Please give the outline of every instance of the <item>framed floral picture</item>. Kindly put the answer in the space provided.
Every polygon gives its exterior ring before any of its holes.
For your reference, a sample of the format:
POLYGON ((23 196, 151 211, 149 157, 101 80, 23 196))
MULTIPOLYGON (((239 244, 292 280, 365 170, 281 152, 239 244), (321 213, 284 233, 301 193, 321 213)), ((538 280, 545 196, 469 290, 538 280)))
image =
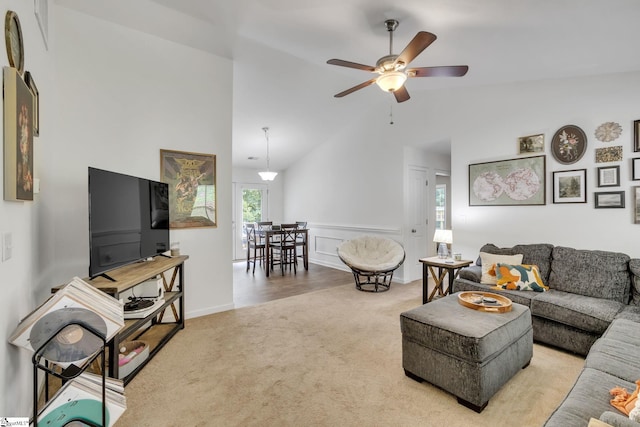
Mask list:
POLYGON ((169 184, 169 212, 170 228, 217 227, 216 173, 216 155, 166 150, 161 149, 161 181, 169 184))
POLYGON ((553 136, 551 144, 551 151, 553 156, 559 163, 566 164, 572 164, 580 160, 586 151, 587 143, 587 138, 585 133, 580 127, 573 125, 567 125, 560 128, 553 136))
POLYGON ((610 147, 598 148, 595 151, 595 159, 596 163, 602 163, 622 161, 623 157, 623 153, 622 146, 614 146, 610 147))
POLYGON ((553 203, 586 203, 587 199, 586 169, 579 169, 577 170, 557 171, 553 172, 553 203))

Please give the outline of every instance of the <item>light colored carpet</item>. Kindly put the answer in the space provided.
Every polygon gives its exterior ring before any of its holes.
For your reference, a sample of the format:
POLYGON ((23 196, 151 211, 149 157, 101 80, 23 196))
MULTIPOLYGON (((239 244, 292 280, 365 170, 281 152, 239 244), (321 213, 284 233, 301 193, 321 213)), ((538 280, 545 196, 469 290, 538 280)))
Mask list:
POLYGON ((403 372, 399 314, 421 304, 421 286, 393 284, 389 292, 375 294, 356 291, 351 284, 189 320, 186 325, 126 388, 128 408, 116 427, 143 426, 373 426, 541 426, 569 390, 584 364, 581 358, 536 344, 531 365, 521 371, 492 398, 484 411, 478 414, 458 404, 455 397, 426 383, 418 383, 406 377, 403 372))

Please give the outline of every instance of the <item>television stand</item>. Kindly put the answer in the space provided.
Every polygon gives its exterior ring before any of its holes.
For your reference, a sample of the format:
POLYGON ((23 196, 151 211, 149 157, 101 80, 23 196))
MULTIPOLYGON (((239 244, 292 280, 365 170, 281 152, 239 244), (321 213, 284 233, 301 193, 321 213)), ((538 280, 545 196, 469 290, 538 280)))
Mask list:
MULTIPOLYGON (((143 317, 126 319, 124 328, 107 343, 108 353, 108 376, 123 379, 125 385, 132 380, 135 376, 163 347, 178 331, 184 328, 184 263, 189 257, 184 255, 174 257, 156 256, 153 262, 144 262, 126 265, 115 269, 109 272, 112 277, 107 278, 100 275, 92 279, 88 278, 83 280, 119 300, 123 298, 122 293, 144 282, 160 276, 164 289, 164 301, 143 317), (128 341, 144 341, 149 346, 149 356, 137 366, 122 376, 118 362, 120 348, 128 341)), ((53 289, 54 293, 59 287, 53 289)))

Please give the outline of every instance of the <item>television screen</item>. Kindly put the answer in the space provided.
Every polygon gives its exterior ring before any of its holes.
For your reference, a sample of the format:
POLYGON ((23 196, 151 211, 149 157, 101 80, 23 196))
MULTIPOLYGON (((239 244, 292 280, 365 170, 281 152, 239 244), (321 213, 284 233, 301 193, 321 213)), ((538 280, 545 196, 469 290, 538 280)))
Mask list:
POLYGON ((169 251, 169 193, 167 184, 155 181, 89 167, 88 171, 89 183, 89 239, 90 253, 89 276, 92 278, 118 267, 169 251))

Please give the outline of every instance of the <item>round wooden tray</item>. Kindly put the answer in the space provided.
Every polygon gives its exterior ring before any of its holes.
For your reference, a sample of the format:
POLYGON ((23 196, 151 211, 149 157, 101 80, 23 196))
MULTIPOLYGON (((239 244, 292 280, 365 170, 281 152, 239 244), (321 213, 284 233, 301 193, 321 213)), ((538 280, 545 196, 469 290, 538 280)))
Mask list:
POLYGON ((512 303, 510 299, 498 294, 486 292, 476 292, 466 291, 458 294, 458 302, 462 305, 466 307, 480 311, 498 313, 510 312, 512 308, 512 303))

